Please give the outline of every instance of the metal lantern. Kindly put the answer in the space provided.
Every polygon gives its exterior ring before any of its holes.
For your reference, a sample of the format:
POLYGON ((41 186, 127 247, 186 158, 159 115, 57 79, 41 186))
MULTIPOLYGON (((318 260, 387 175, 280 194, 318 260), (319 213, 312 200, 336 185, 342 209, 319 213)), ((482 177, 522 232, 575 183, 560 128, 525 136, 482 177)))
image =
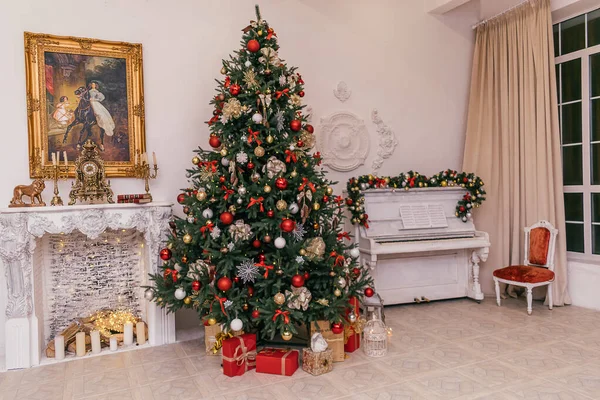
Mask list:
POLYGON ((365 354, 370 357, 382 357, 387 354, 388 334, 385 324, 374 315, 373 318, 366 323, 363 332, 364 337, 363 346, 365 354))
POLYGON ((385 323, 384 306, 384 302, 378 294, 375 294, 371 297, 364 297, 362 303, 365 313, 365 320, 370 321, 374 316, 385 323))

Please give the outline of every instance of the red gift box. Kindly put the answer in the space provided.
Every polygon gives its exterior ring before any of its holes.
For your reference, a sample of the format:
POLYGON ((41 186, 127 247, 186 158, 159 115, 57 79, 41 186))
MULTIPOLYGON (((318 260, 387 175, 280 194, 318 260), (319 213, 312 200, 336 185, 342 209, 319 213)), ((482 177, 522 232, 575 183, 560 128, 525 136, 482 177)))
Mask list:
POLYGON ((256 334, 245 334, 228 339, 222 341, 222 353, 223 373, 230 377, 243 375, 246 371, 256 368, 256 334))
MULTIPOLYGON (((360 333, 356 333, 351 325, 349 321, 345 326, 344 339, 344 351, 350 353, 356 351, 360 346, 361 337, 360 333)), ((349 304, 351 307, 346 309, 346 318, 353 310, 357 320, 360 316, 359 303, 358 298, 354 297, 349 297, 349 304)))
POLYGON ((298 369, 299 361, 299 352, 296 350, 287 349, 265 348, 258 352, 256 359, 256 372, 261 373, 267 373, 279 375, 290 376, 298 369))

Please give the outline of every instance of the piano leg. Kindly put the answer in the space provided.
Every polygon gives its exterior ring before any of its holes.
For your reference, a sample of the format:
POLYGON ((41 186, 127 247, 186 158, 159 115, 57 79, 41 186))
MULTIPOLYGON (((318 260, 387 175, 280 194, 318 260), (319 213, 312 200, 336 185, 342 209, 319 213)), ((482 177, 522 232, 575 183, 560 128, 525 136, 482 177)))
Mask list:
POLYGON ((487 260, 487 253, 486 249, 478 249, 473 251, 470 258, 472 282, 469 282, 470 289, 469 292, 469 297, 479 302, 484 299, 484 295, 481 290, 481 286, 479 280, 479 271, 480 269, 479 262, 487 260))

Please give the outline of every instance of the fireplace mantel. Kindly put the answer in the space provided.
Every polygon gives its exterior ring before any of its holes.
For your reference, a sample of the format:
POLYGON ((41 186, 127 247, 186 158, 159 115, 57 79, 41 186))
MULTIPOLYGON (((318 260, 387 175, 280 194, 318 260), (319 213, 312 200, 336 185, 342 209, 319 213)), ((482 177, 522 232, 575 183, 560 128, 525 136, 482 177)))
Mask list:
MULTIPOLYGON (((171 216, 171 204, 164 202, 153 202, 146 204, 112 204, 42 207, 0 209, 0 260, 4 266, 8 289, 6 313, 6 365, 7 369, 24 368, 39 364, 41 350, 43 346, 40 339, 36 307, 33 272, 35 260, 33 256, 39 238, 46 234, 69 234, 76 229, 91 239, 95 239, 108 229, 134 229, 143 233, 145 241, 145 255, 147 263, 153 273, 158 271, 158 254, 168 228, 168 222, 171 216)), ((151 345, 158 345, 175 341, 174 317, 152 303, 147 301, 146 307, 149 329, 149 340, 151 345)))

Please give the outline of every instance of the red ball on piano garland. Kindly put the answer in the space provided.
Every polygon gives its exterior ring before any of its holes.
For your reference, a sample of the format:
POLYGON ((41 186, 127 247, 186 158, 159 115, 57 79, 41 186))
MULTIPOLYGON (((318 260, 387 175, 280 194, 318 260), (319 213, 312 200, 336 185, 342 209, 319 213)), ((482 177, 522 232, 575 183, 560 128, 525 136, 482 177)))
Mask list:
POLYGON ((197 281, 193 281, 191 286, 193 291, 199 291, 201 287, 201 282, 196 280, 197 281))
POLYGON ((344 332, 344 325, 341 323, 333 323, 331 327, 331 329, 332 333, 336 334, 340 334, 344 332))
POLYGON ((230 225, 233 221, 234 217, 232 216, 234 215, 229 212, 223 212, 220 216, 220 220, 222 223, 226 225, 230 225))
POLYGON ((296 274, 292 277, 291 282, 291 283, 294 287, 298 288, 303 286, 305 281, 304 275, 296 274))
POLYGON ((163 248, 160 252, 160 258, 164 261, 168 261, 172 256, 172 254, 171 250, 167 248, 163 248))
POLYGON ((183 204, 185 200, 185 195, 184 193, 180 193, 177 197, 177 200, 179 204, 183 204))
POLYGON ((209 145, 214 148, 218 148, 221 144, 221 143, 220 139, 216 136, 215 135, 211 135, 209 141, 209 145))
POLYGON ((227 277, 223 277, 219 279, 217 283, 217 287, 222 291, 226 291, 232 288, 232 280, 227 277))
POLYGON ((460 206, 459 209, 460 212, 464 212, 465 211, 465 207, 464 206, 460 206))
POLYGON ((374 290, 372 288, 368 287, 364 290, 364 292, 365 296, 368 297, 372 297, 374 294, 374 290))
POLYGON ((293 220, 285 218, 282 222, 281 221, 280 227, 284 232, 288 233, 293 231, 295 227, 295 223, 293 220))

